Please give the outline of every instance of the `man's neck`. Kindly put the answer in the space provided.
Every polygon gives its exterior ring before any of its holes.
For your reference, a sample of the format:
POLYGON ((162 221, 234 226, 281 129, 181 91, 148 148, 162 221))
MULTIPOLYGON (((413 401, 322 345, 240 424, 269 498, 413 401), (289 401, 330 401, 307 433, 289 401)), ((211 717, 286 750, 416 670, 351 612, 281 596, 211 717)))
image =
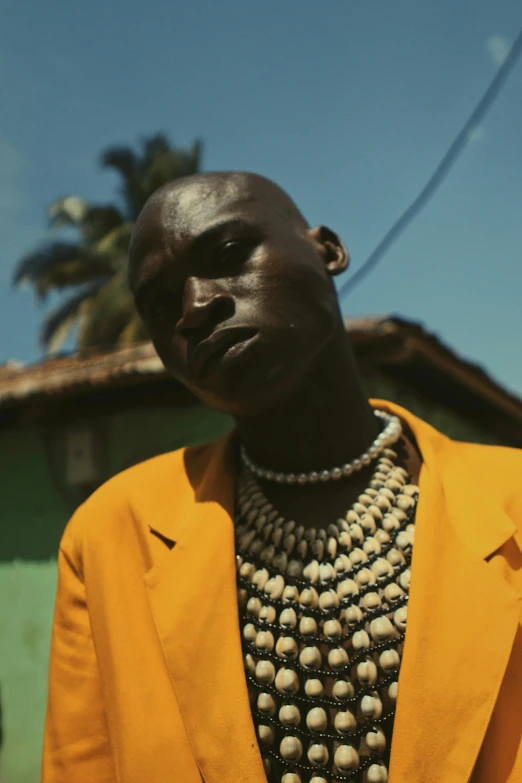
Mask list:
POLYGON ((341 465, 359 456, 370 446, 380 430, 380 424, 375 416, 364 392, 360 376, 344 330, 323 352, 306 378, 295 392, 281 404, 257 416, 237 420, 239 435, 251 459, 262 466, 278 471, 295 473, 326 469, 341 465))

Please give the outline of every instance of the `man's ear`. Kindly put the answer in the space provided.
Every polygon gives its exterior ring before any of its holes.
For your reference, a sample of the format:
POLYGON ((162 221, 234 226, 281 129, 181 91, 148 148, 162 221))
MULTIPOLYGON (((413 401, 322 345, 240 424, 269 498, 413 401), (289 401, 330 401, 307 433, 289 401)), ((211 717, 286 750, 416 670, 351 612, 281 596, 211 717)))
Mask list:
POLYGON ((308 236, 318 248, 324 261, 326 269, 330 275, 334 276, 343 272, 348 268, 350 260, 349 254, 344 244, 338 235, 325 226, 319 226, 308 230, 308 236))

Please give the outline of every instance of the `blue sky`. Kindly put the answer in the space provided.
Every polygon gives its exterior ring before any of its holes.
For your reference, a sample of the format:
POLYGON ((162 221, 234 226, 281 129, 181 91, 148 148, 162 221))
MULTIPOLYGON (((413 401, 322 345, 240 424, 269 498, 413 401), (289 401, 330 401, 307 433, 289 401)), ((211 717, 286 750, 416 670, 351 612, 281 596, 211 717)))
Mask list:
MULTIPOLYGON (((282 0, 177 3, 173 0, 91 0, 87 2, 4 0, 0 36, 0 360, 32 361, 41 356, 36 333, 44 311, 35 304, 31 291, 13 291, 10 281, 15 261, 46 237, 45 207, 56 198, 72 193, 100 202, 114 199, 116 180, 97 166, 98 153, 108 145, 136 142, 141 136, 163 130, 180 146, 204 139, 204 169, 248 169, 273 178, 289 191, 312 224, 326 223, 344 237, 355 270, 421 188, 486 87, 522 24, 520 0, 441 0, 436 4, 414 0, 326 0, 322 2, 282 0)), ((522 394, 522 154, 522 61, 437 195, 370 276, 342 305, 347 315, 397 314, 420 322, 465 357, 480 364, 504 385, 522 394)))

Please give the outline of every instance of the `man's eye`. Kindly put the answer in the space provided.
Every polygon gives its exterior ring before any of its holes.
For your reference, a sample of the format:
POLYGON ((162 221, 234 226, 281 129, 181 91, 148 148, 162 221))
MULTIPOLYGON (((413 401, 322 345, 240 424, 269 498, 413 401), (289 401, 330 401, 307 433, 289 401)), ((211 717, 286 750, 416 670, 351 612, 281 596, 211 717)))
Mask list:
POLYGON ((232 241, 221 246, 217 252, 217 259, 219 263, 225 263, 229 264, 240 263, 244 261, 248 254, 249 248, 244 242, 232 241))

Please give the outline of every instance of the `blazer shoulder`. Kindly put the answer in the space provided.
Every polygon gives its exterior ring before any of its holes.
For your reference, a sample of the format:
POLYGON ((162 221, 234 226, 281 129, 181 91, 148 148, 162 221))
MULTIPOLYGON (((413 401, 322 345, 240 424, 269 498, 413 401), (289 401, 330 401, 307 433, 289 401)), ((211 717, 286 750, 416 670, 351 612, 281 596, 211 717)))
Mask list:
POLYGON ((495 498, 517 526, 522 531, 522 449, 507 447, 449 441, 453 459, 462 461, 473 474, 478 483, 487 488, 488 492, 495 498))
POLYGON ((171 452, 164 453, 132 466, 110 478, 91 494, 75 511, 67 524, 62 541, 67 538, 72 539, 75 544, 81 547, 87 541, 95 541, 108 536, 120 534, 127 531, 130 525, 140 526, 143 521, 143 508, 147 517, 154 518, 157 509, 167 502, 173 504, 172 513, 175 514, 176 496, 185 488, 186 471, 185 464, 188 457, 196 457, 205 460, 207 453, 211 452, 213 444, 208 443, 198 446, 185 447, 171 452))

